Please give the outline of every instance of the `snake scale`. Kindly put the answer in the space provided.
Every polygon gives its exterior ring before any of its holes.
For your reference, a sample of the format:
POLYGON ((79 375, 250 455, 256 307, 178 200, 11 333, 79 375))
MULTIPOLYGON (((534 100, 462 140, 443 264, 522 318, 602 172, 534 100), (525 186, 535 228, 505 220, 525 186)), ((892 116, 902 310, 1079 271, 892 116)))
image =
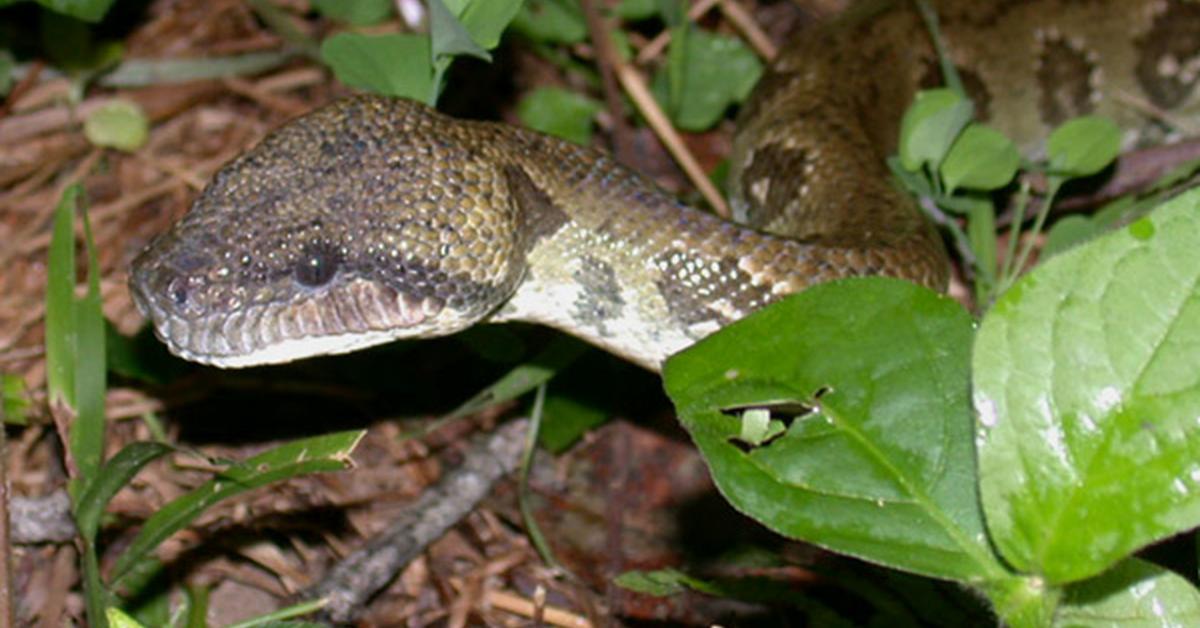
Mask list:
MULTIPOLYGON (((353 350, 398 338, 446 335, 483 321, 527 320, 558 327, 651 369, 659 369, 666 357, 749 312, 816 282, 857 275, 885 274, 942 289, 949 267, 939 237, 891 181, 883 159, 894 150, 900 116, 917 89, 940 83, 929 34, 909 2, 859 2, 840 18, 797 35, 772 64, 741 111, 731 162, 731 201, 739 225, 687 207, 604 154, 511 126, 451 119, 415 102, 372 96, 351 97, 301 117, 280 128, 220 170, 185 216, 134 260, 130 282, 136 302, 175 354, 226 368, 272 363, 353 350)), ((1031 155, 1049 128, 1070 117, 1092 112, 1111 116, 1130 131, 1126 144, 1164 139, 1171 132, 1146 114, 1194 111, 1193 81, 1200 68, 1200 4, 1182 0, 945 0, 934 2, 949 52, 984 120, 1010 134, 1031 155)))

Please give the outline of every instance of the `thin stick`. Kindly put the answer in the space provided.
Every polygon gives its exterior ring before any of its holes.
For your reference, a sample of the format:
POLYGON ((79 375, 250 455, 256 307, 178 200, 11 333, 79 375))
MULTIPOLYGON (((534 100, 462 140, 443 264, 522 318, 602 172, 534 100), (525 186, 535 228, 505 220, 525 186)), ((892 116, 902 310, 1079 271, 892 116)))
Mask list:
POLYGON ((775 58, 777 54, 777 49, 772 41, 758 25, 744 7, 733 0, 720 0, 720 9, 724 15, 762 58, 769 61, 775 58))
POLYGON ((323 579, 300 594, 299 599, 324 598, 328 603, 321 613, 339 624, 351 622, 368 600, 385 586, 431 543, 473 510, 498 480, 518 467, 529 423, 525 420, 507 423, 491 433, 475 437, 461 466, 449 472, 425 491, 395 519, 389 527, 365 546, 339 562, 323 579))
POLYGON ((580 5, 584 14, 592 43, 596 53, 597 66, 601 75, 606 106, 612 120, 612 150, 618 161, 630 165, 637 165, 631 161, 635 157, 632 140, 632 135, 614 75, 614 69, 622 62, 613 45, 610 33, 611 27, 608 21, 601 17, 591 0, 581 0, 580 5))
POLYGON ((636 106, 695 187, 699 190, 716 214, 728 218, 730 212, 725 200, 700 166, 651 94, 638 72, 628 64, 621 62, 615 66, 617 78, 636 106))

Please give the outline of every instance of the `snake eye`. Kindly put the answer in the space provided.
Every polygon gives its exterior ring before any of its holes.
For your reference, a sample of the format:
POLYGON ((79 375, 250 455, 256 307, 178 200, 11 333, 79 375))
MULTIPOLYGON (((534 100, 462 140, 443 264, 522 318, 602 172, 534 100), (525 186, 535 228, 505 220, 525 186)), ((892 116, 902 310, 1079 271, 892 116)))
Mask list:
POLYGON ((295 280, 303 286, 312 287, 319 287, 329 282, 336 273, 340 264, 340 257, 336 251, 328 247, 318 246, 307 250, 295 268, 295 280))

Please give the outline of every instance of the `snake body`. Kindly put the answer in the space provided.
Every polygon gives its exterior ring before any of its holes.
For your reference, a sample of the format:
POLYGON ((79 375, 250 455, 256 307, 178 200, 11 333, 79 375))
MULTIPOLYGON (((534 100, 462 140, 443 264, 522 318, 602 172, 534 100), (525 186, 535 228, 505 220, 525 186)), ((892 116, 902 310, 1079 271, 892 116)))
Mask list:
MULTIPOLYGON (((731 164, 731 194, 738 225, 685 206, 605 154, 507 125, 451 119, 415 102, 366 95, 343 100, 290 122, 220 170, 189 212, 135 260, 130 281, 135 300, 172 351, 188 359, 229 367, 281 362, 314 355, 345 352, 398 338, 446 335, 483 321, 527 320, 558 327, 654 370, 667 356, 754 310, 814 283, 848 276, 885 274, 941 289, 948 267, 940 240, 906 196, 891 183, 883 158, 894 150, 900 116, 917 89, 938 84, 938 65, 924 25, 907 2, 861 2, 842 18, 801 34, 779 55, 741 111, 731 164)), ((1132 131, 1127 143, 1159 140, 1166 132, 1141 112, 1190 112, 1196 105, 1191 85, 1200 65, 1200 5, 1182 0, 945 0, 935 3, 949 51, 984 119, 1015 137, 1030 155, 1049 127, 1084 112, 1110 115, 1132 131)))

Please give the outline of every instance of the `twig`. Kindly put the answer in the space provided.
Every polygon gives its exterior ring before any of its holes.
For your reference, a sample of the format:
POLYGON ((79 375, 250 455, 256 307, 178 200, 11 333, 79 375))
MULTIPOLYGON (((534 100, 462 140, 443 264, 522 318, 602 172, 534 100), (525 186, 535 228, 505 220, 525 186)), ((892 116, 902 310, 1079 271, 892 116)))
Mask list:
POLYGON ((591 0, 581 0, 581 7, 584 13, 591 40, 596 53, 596 60, 601 76, 606 106, 612 119, 613 152, 619 162, 636 166, 631 160, 635 158, 629 124, 624 113, 624 109, 617 83, 614 77, 614 69, 620 62, 620 58, 613 45, 610 32, 610 24, 599 13, 591 0))
POLYGON ((775 58, 777 50, 774 44, 749 13, 738 3, 733 0, 720 0, 720 9, 724 15, 742 35, 756 52, 764 59, 769 61, 775 58))
POLYGON ((319 582, 300 594, 301 599, 325 598, 328 603, 321 614, 336 622, 350 622, 368 600, 391 581, 409 562, 475 508, 498 480, 515 469, 519 462, 529 425, 527 420, 518 420, 504 425, 491 433, 475 437, 461 466, 445 475, 402 512, 384 532, 373 539, 363 548, 342 560, 319 582))
MULTIPOLYGON (((671 29, 664 29, 640 50, 636 58, 637 64, 643 65, 658 57, 666 46, 671 40, 671 29)), ((687 15, 689 20, 695 21, 706 13, 721 0, 700 0, 689 8, 687 15)))
POLYGON ((641 77, 633 67, 621 61, 615 67, 618 79, 648 123, 696 188, 701 192, 705 199, 718 215, 728 218, 730 213, 725 200, 683 142, 680 136, 670 123, 666 115, 658 105, 641 77))
MULTIPOLYGON (((9 508, 10 488, 7 475, 7 448, 5 427, 0 420, 0 560, 2 564, 0 568, 0 628, 11 628, 15 623, 15 611, 13 594, 12 565, 13 560, 12 546, 10 540, 9 508)), ((5 413, 0 409, 0 416, 5 413)))
POLYGON ((546 606, 509 592, 491 590, 485 593, 485 605, 529 618, 534 618, 540 613, 540 620, 537 625, 548 625, 572 628, 589 628, 593 625, 585 618, 562 609, 546 606))

